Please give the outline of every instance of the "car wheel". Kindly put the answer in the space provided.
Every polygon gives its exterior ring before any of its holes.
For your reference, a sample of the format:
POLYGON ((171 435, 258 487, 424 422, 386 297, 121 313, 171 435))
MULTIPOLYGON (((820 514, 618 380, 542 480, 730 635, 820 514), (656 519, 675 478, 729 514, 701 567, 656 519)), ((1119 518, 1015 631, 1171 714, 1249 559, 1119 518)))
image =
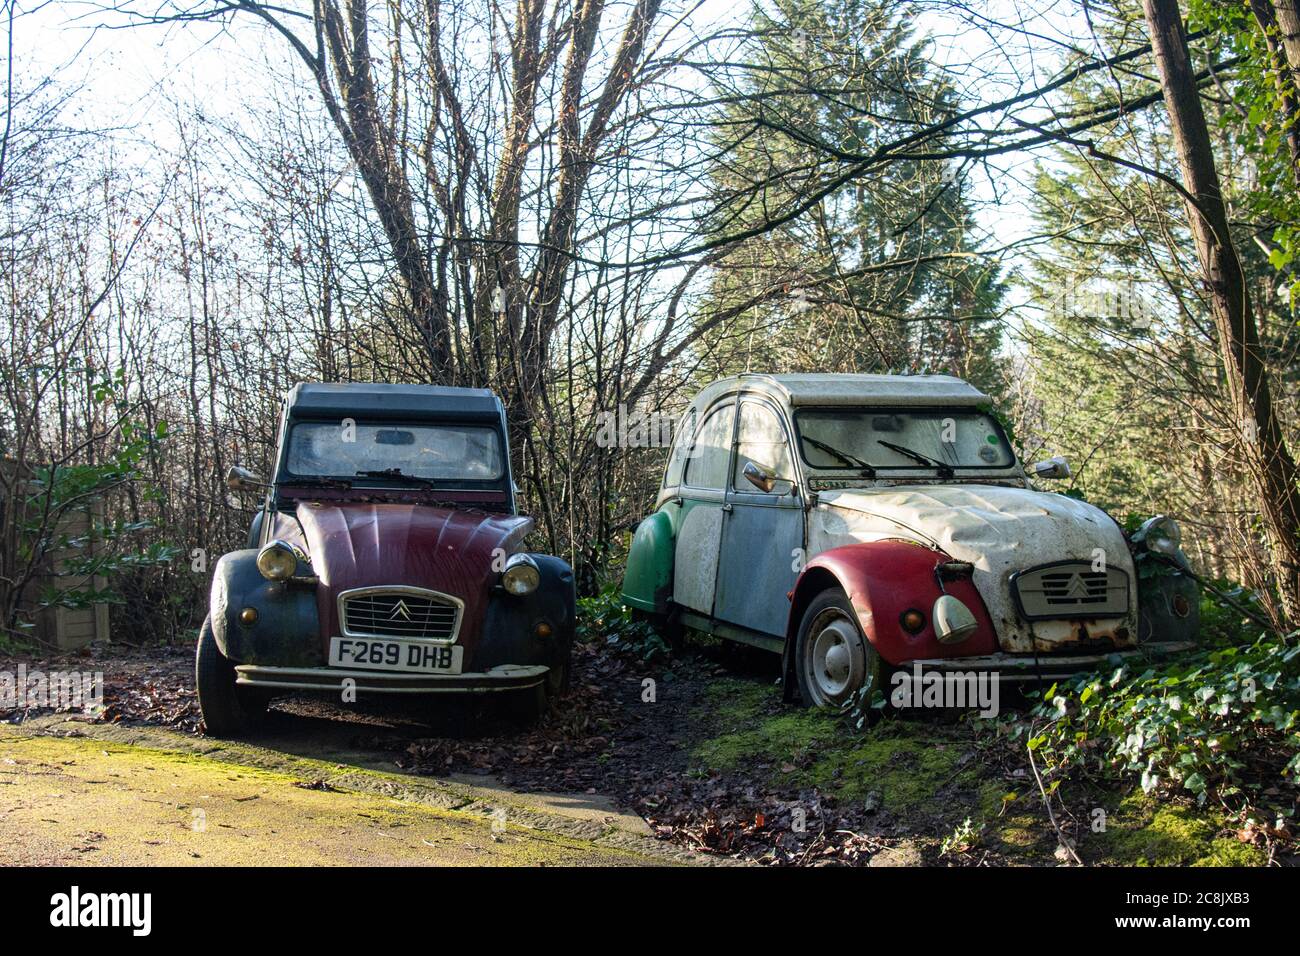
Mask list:
POLYGON ((570 660, 566 657, 561 667, 551 667, 543 681, 535 686, 505 694, 506 700, 506 710, 510 718, 515 722, 525 726, 530 726, 536 723, 549 712, 553 704, 569 686, 570 660))
POLYGON ((857 616, 844 592, 838 588, 830 588, 818 595, 804 612, 797 638, 795 664, 800 694, 805 704, 815 707, 841 707, 855 699, 864 691, 880 686, 881 658, 859 628, 857 616))
POLYGON ((555 701, 564 693, 568 691, 570 685, 571 669, 571 658, 566 654, 561 667, 552 667, 548 672, 545 684, 549 701, 555 701))
POLYGON ((196 683, 200 708, 207 733, 219 737, 232 737, 244 735, 254 729, 264 716, 269 698, 256 690, 237 686, 234 665, 219 649, 208 618, 204 620, 196 651, 196 683))
POLYGON ((669 609, 665 614, 657 615, 652 618, 652 625, 656 633, 668 646, 673 652, 679 652, 683 649, 685 642, 685 630, 681 617, 681 607, 670 603, 669 609))
POLYGON ((548 681, 544 680, 539 684, 522 690, 512 691, 507 694, 507 712, 512 721, 523 726, 530 726, 537 723, 549 710, 551 697, 548 681))

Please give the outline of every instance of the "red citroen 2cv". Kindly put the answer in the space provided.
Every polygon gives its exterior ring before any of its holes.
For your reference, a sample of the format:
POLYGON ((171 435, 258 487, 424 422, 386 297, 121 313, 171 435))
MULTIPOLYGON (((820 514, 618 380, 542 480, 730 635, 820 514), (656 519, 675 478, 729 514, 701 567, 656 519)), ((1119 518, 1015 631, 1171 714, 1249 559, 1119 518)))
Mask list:
POLYGON ((288 395, 283 412, 275 474, 269 484, 236 467, 226 478, 232 489, 266 491, 245 549, 224 554, 214 569, 209 611, 198 640, 196 663, 199 702, 208 732, 220 736, 248 733, 277 693, 328 692, 353 701, 370 694, 500 693, 527 716, 539 715, 566 680, 576 615, 572 568, 559 558, 522 550, 533 520, 517 514, 503 405, 489 390, 388 384, 298 384, 288 395))

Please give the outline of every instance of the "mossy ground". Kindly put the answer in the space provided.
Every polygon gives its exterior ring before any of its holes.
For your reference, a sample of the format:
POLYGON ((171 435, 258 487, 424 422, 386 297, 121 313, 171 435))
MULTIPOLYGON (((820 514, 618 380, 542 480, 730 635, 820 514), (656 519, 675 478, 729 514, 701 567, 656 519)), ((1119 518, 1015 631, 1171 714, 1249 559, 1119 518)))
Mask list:
POLYGON ((194 753, 170 752, 95 740, 7 735, 0 737, 0 861, 9 864, 176 865, 317 865, 340 864, 395 865, 613 865, 652 862, 637 854, 513 824, 508 811, 493 820, 482 815, 435 808, 369 794, 310 786, 312 781, 194 753))
MULTIPOLYGON (((398 747, 357 731, 373 723, 313 710, 280 713, 256 743, 229 743, 140 722, 91 724, 57 715, 31 716, 20 725, 0 725, 0 863, 341 863, 544 864, 700 862, 694 850, 705 838, 730 839, 763 813, 769 822, 737 852, 752 859, 778 852, 799 863, 803 841, 793 838, 791 807, 829 806, 860 863, 892 855, 897 864, 1055 865, 1058 843, 1022 748, 981 721, 945 716, 888 716, 857 734, 840 717, 784 705, 771 669, 731 655, 664 672, 659 704, 646 708, 639 677, 628 677, 624 707, 638 715, 635 732, 613 745, 600 724, 600 746, 560 767, 577 780, 555 795, 551 767, 542 786, 521 786, 509 761, 511 737, 456 738, 476 756, 507 753, 500 780, 478 776, 449 779, 445 761, 394 770, 394 755, 408 752, 408 734, 391 732, 398 747), (647 822, 685 835, 689 842, 653 840, 647 822), (490 813, 507 808, 506 832, 492 834, 490 813), (193 830, 193 810, 205 810, 207 831, 193 830)), ((1132 790, 1090 791, 1082 780, 1067 780, 1058 792, 1081 858, 1092 865, 1257 865, 1263 853, 1236 840, 1230 826, 1212 810, 1148 800, 1132 790), (1097 808, 1107 813, 1104 831, 1090 826, 1097 808)))
MULTIPOLYGON (((744 775, 777 792, 798 792, 811 787, 842 802, 867 801, 886 820, 913 830, 929 862, 945 862, 942 849, 945 838, 964 832, 966 853, 989 853, 1008 863, 1054 864, 1058 842, 1027 764, 1018 770, 1000 758, 1006 746, 961 721, 888 716, 862 732, 853 732, 840 716, 782 705, 778 686, 730 677, 712 684, 696 716, 700 734, 691 752, 694 772, 744 775)), ((1135 792, 1075 795, 1091 806, 1108 808, 1105 831, 1093 833, 1091 815, 1083 817, 1078 849, 1085 862, 1102 865, 1257 865, 1264 862, 1261 852, 1223 833, 1222 822, 1211 812, 1183 806, 1153 804, 1135 792)))
POLYGON ((1081 852, 1115 864, 1146 866, 1251 866, 1264 864, 1265 856, 1261 850, 1223 833, 1223 822, 1212 813, 1195 811, 1186 806, 1157 802, 1139 793, 1127 794, 1106 817, 1104 832, 1086 834, 1080 844, 1081 852))
POLYGON ((862 735, 851 734, 837 714, 780 705, 778 688, 741 680, 722 680, 709 689, 706 713, 720 732, 697 745, 694 756, 702 769, 727 771, 774 762, 773 781, 796 788, 813 786, 842 800, 864 799, 874 792, 885 809, 903 812, 918 809, 937 792, 952 786, 966 787, 978 782, 978 772, 970 767, 973 757, 967 736, 942 725, 889 721, 862 735))

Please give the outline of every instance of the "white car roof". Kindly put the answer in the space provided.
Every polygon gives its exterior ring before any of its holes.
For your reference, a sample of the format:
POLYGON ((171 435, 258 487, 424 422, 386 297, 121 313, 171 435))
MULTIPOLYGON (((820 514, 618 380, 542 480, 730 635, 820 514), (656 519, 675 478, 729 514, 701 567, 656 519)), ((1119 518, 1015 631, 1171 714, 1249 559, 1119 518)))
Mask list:
POLYGON ((711 383, 697 396, 696 405, 702 411, 715 397, 745 389, 766 393, 781 403, 791 406, 877 405, 881 406, 936 405, 972 406, 990 403, 991 399, 962 379, 945 375, 913 375, 812 373, 776 375, 745 373, 711 383))

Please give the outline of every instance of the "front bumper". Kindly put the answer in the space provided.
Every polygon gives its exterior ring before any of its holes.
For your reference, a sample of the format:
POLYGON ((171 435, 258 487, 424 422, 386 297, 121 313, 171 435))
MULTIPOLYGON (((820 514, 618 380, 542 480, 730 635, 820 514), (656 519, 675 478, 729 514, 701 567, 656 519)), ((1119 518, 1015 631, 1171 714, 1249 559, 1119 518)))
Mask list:
POLYGON ((922 672, 950 673, 955 672, 992 672, 1003 682, 1022 682, 1040 680, 1055 680, 1135 661, 1159 662, 1197 647, 1196 641, 1148 643, 1138 648, 1094 654, 1028 655, 1000 653, 984 656, 913 660, 902 666, 908 669, 919 666, 922 672))
POLYGON ((457 674, 420 674, 327 667, 301 668, 244 664, 236 666, 236 685, 290 691, 320 691, 339 692, 347 679, 354 681, 357 692, 402 694, 407 693, 425 694, 436 693, 477 694, 525 689, 537 686, 545 680, 550 668, 543 665, 499 665, 485 671, 457 674))

